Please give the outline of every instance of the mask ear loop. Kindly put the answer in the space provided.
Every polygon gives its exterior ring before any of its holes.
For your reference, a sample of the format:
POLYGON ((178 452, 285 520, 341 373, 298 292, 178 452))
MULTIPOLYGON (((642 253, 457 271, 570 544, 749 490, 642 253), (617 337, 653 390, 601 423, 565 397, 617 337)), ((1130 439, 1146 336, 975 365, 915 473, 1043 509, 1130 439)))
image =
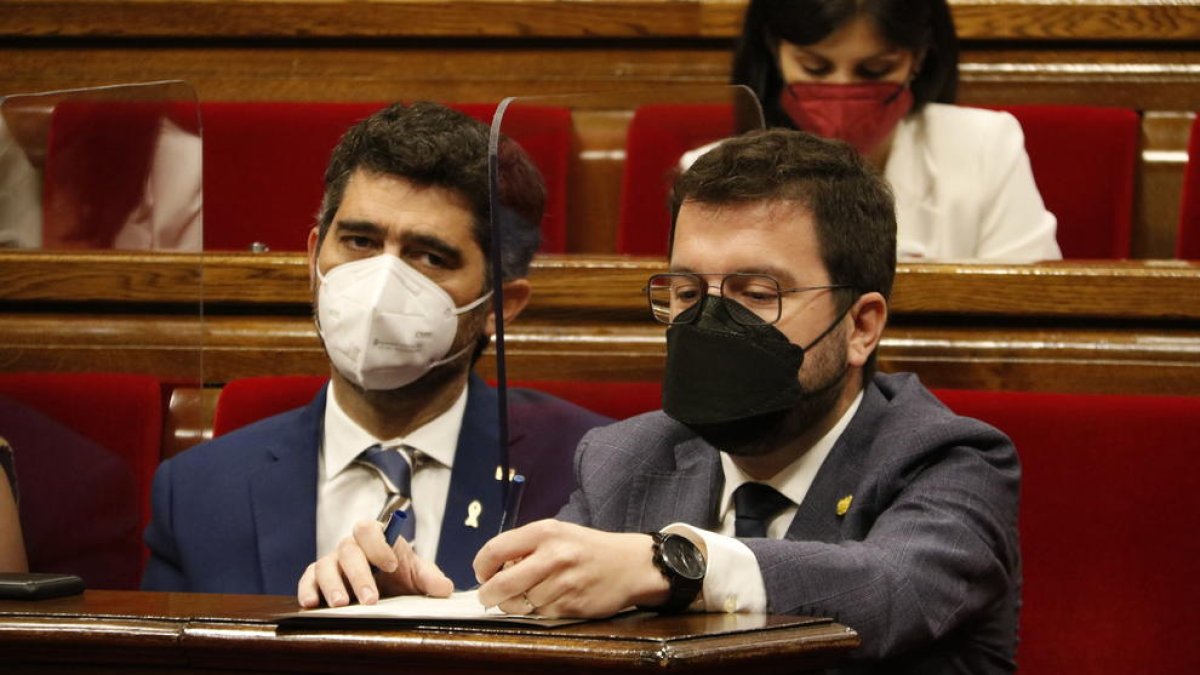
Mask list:
POLYGON ((511 473, 508 443, 509 439, 508 409, 503 310, 503 273, 501 267, 501 254, 502 238, 500 224, 501 203, 499 185, 499 153, 500 127, 507 108, 514 98, 509 97, 502 100, 494 113, 489 135, 488 150, 490 260, 495 332, 498 428, 498 438, 501 472, 500 476, 502 509, 500 531, 508 530, 515 522, 517 501, 520 495, 518 491, 512 488, 509 478, 511 473))

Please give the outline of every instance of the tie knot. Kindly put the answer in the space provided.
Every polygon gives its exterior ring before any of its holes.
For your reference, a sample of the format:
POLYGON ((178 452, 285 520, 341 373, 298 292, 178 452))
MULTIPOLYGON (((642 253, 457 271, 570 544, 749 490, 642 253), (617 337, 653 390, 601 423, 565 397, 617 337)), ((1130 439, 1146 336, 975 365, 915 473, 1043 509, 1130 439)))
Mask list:
POLYGON ((386 447, 379 444, 375 444, 363 451, 356 460, 364 464, 375 471, 384 482, 390 494, 397 494, 406 497, 411 496, 411 462, 409 453, 412 449, 405 445, 386 447))
POLYGON ((735 535, 739 537, 767 537, 767 526, 771 519, 792 504, 791 500, 775 489, 763 483, 747 482, 737 488, 733 495, 736 513, 735 526, 735 535))

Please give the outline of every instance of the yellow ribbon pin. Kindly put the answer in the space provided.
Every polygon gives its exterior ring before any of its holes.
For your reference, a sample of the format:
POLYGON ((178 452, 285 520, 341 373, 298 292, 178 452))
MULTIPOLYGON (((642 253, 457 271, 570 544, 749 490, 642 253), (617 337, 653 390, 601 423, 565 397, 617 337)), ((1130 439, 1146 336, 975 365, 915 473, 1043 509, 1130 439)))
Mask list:
POLYGON ((467 510, 468 514, 464 524, 469 527, 478 529, 479 525, 478 519, 482 512, 482 506, 480 500, 474 500, 469 503, 467 510))
POLYGON ((853 495, 847 495, 838 501, 836 508, 836 513, 839 517, 845 515, 848 511, 851 505, 853 499, 853 495))

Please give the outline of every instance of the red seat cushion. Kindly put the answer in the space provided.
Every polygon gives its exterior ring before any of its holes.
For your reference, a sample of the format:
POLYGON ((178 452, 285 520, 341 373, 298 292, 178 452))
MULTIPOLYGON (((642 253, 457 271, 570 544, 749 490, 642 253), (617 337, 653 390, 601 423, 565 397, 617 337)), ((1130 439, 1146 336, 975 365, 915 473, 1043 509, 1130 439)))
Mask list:
POLYGON ((0 373, 0 417, 4 419, 2 433, 12 444, 21 495, 21 519, 32 570, 80 573, 92 588, 137 588, 144 554, 140 535, 150 517, 149 486, 159 459, 163 428, 162 394, 159 382, 151 376, 121 374, 63 373, 0 373))
POLYGON ((1200 260, 1200 115, 1197 115, 1192 124, 1188 149, 1188 162, 1186 166, 1182 193, 1181 212, 1175 257, 1191 260, 1200 260))
POLYGON ((1200 624, 1200 587, 1191 566, 1200 554, 1193 528, 1200 504, 1195 478, 1197 440, 1200 436, 1200 397, 1169 397, 1057 394, 942 390, 935 393, 955 411, 993 424, 1014 439, 1022 464, 1020 526, 1024 579, 1018 664, 1022 673, 1062 673, 1199 672, 1200 643, 1190 637, 1191 628, 1200 624))
MULTIPOLYGON (((246 250, 257 241, 276 251, 304 251, 308 232, 316 223, 324 187, 323 177, 333 149, 349 127, 383 107, 385 103, 305 102, 204 102, 201 107, 204 130, 204 233, 206 250, 246 250)), ((547 185, 547 205, 542 225, 542 252, 563 252, 566 244, 566 186, 571 134, 570 113, 564 108, 522 106, 512 110, 512 119, 505 122, 504 129, 521 144, 542 172, 547 185)), ((489 125, 496 104, 449 104, 489 125)))
POLYGON ((735 127, 733 106, 724 104, 650 104, 636 108, 628 130, 617 239, 617 253, 634 255, 661 256, 667 253, 670 224, 670 215, 667 202, 670 188, 676 174, 681 156, 688 151, 733 134, 735 127))

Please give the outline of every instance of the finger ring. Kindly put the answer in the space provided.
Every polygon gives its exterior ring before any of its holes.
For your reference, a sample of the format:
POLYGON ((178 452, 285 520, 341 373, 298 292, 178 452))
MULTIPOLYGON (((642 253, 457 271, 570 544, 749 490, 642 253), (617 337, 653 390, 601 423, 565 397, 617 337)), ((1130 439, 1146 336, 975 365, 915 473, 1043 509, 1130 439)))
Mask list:
POLYGON ((521 596, 527 607, 528 608, 526 612, 528 614, 532 614, 536 609, 536 607, 528 597, 527 593, 523 592, 521 596))

